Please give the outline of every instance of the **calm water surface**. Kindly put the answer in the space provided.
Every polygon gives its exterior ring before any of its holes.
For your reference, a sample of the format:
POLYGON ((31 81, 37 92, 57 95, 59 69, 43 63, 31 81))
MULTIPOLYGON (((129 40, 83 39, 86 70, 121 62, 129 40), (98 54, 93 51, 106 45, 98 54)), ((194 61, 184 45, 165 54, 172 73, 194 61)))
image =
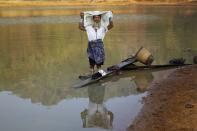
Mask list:
MULTIPOLYGON (((78 29, 78 24, 79 18, 78 14, 80 10, 94 10, 99 7, 71 7, 47 8, 0 9, 0 102, 0 126, 2 131, 68 131, 91 130, 107 130, 124 131, 132 122, 142 106, 141 100, 146 94, 144 90, 150 82, 162 76, 163 72, 154 70, 152 71, 123 72, 120 76, 113 77, 96 84, 79 89, 73 89, 72 85, 78 81, 78 75, 88 71, 88 63, 86 55, 87 39, 86 34, 78 29), (61 11, 61 15, 55 15, 51 16, 51 12, 56 12, 61 11)), ((154 55, 155 59, 154 64, 167 64, 170 58, 181 57, 185 58, 187 63, 192 63, 192 56, 196 54, 197 50, 197 7, 193 6, 189 7, 144 7, 132 6, 130 7, 103 7, 102 10, 114 10, 114 28, 108 32, 104 40, 106 52, 106 62, 104 67, 117 63, 128 56, 136 52, 139 47, 143 46, 149 50, 154 55)))

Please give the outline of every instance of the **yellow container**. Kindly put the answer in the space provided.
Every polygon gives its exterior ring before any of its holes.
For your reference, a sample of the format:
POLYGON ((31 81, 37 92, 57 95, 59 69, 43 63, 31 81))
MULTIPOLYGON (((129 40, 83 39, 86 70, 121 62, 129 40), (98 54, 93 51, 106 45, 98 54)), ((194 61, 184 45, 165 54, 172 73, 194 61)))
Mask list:
POLYGON ((141 48, 136 55, 136 59, 140 62, 146 65, 151 65, 151 63, 152 63, 154 59, 152 55, 148 50, 143 47, 141 47, 141 48))

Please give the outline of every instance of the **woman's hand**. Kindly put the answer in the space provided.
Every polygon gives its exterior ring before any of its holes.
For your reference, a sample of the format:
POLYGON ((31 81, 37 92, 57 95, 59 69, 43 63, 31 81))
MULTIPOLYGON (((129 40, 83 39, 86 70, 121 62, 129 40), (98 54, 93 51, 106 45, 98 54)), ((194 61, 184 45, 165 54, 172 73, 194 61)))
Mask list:
POLYGON ((80 12, 80 15, 81 19, 79 23, 79 29, 83 31, 87 31, 86 30, 84 26, 84 12, 80 12))

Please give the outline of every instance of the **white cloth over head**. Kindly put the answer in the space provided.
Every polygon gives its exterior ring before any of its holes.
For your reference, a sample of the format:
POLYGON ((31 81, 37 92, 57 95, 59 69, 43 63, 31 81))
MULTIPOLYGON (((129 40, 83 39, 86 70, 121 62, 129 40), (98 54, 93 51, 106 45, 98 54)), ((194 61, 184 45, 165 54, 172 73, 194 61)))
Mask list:
POLYGON ((84 13, 84 26, 86 30, 88 36, 88 40, 91 41, 98 40, 96 39, 101 39, 103 40, 105 36, 105 34, 108 30, 107 27, 109 24, 109 19, 111 18, 112 21, 113 15, 111 11, 87 11, 85 12, 84 13), (100 28, 96 30, 92 27, 94 23, 93 18, 94 15, 101 15, 101 26, 100 28))
POLYGON ((106 28, 109 24, 109 18, 111 18, 112 20, 113 16, 113 15, 111 11, 85 11, 84 14, 84 26, 87 27, 85 26, 93 25, 94 21, 93 23, 93 16, 96 15, 101 15, 101 26, 105 27, 106 28))

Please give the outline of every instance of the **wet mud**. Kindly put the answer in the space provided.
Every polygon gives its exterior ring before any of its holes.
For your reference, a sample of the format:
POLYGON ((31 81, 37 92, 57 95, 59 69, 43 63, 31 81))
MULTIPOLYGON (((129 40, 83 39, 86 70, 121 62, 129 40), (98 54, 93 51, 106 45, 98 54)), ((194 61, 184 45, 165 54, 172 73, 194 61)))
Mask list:
POLYGON ((197 74, 197 65, 191 65, 193 66, 188 66, 176 69, 168 74, 168 77, 163 78, 159 79, 153 81, 149 87, 147 97, 143 99, 144 105, 141 111, 138 116, 134 121, 128 128, 128 131, 197 131, 197 74))

